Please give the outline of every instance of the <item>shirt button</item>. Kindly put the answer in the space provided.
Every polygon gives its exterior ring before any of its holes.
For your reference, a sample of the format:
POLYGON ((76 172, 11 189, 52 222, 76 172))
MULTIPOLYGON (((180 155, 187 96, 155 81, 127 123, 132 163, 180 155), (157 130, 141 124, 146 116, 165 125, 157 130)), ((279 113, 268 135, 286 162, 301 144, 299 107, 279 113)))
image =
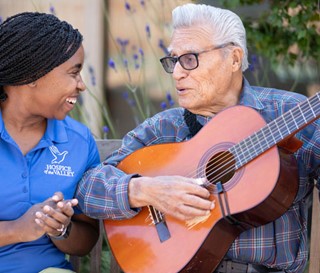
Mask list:
POLYGON ((28 191, 27 187, 24 187, 23 190, 24 193, 27 193, 28 191))
POLYGON ((23 177, 21 178, 27 178, 28 175, 27 172, 23 172, 21 176, 23 177))

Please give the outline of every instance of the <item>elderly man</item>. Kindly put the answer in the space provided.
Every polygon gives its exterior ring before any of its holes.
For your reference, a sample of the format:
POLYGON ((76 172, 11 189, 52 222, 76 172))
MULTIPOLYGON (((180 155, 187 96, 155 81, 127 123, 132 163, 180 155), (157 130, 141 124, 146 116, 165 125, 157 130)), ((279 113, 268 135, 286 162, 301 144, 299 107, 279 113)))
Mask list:
POLYGON ((124 236, 126 243, 119 250, 118 260, 125 271, 135 272, 135 264, 140 272, 204 272, 303 272, 307 261, 307 199, 316 178, 319 187, 320 143, 319 121, 313 122, 319 114, 311 107, 314 101, 305 103, 313 116, 303 131, 299 121, 307 119, 302 113, 306 110, 292 112, 283 117, 285 113, 306 99, 303 95, 275 89, 251 86, 242 74, 248 67, 245 29, 239 17, 231 11, 200 4, 186 4, 173 9, 173 33, 168 50, 170 54, 160 60, 166 72, 172 74, 180 107, 163 111, 148 119, 125 136, 121 148, 99 166, 86 174, 80 183, 77 194, 82 209, 90 216, 103 219, 122 219, 134 217, 130 220, 105 222, 110 244, 116 237, 118 244, 124 236), (282 172, 285 181, 279 186, 268 186, 269 182, 278 179, 280 163, 277 145, 281 143, 285 149, 286 167, 282 172), (136 232, 145 217, 144 206, 148 206, 155 228, 141 227, 141 235, 136 232), (180 258, 184 256, 197 238, 201 238, 194 248, 194 256, 181 263, 180 258), (255 135, 256 131, 280 116, 280 118, 255 135), (205 235, 201 233, 207 224, 213 229, 205 235), (241 210, 246 207, 247 202, 248 215, 243 214, 241 210), (134 246, 140 237, 141 248, 134 246), (128 225, 128 232, 123 232, 123 225, 128 225), (286 138, 297 132, 296 138, 286 138), (264 204, 268 210, 263 217, 264 204), (153 228, 152 235, 147 233, 153 228), (288 152, 295 152, 294 157, 288 152), (281 188, 280 193, 274 193, 281 188), (151 265, 158 264, 158 268, 151 265))

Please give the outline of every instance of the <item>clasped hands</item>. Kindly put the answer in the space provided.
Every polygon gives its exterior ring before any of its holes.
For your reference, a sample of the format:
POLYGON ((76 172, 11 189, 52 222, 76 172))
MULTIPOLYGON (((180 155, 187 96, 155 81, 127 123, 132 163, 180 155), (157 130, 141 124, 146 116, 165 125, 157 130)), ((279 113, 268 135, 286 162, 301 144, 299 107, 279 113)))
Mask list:
POLYGON ((74 213, 73 207, 77 205, 78 201, 77 199, 65 200, 61 192, 56 192, 53 196, 42 203, 42 209, 35 212, 35 220, 36 224, 40 226, 47 235, 55 237, 61 235, 65 230, 70 223, 71 222, 71 218, 74 213))
POLYGON ((12 222, 12 230, 15 230, 16 238, 16 242, 25 242, 32 241, 38 239, 45 234, 52 236, 58 236, 62 234, 64 228, 68 226, 74 213, 73 207, 79 203, 77 199, 64 200, 64 196, 61 192, 57 192, 51 197, 50 197, 41 203, 34 204, 19 218, 12 222))

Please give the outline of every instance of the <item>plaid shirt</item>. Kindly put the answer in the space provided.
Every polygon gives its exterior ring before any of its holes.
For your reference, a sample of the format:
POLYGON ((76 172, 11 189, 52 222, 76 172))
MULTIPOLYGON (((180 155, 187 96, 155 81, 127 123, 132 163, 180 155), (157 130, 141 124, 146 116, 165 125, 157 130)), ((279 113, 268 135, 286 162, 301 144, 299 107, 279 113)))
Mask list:
MULTIPOLYGON (((308 200, 316 179, 318 189, 320 185, 320 121, 315 121, 300 131, 296 135, 304 144, 295 154, 298 164, 300 180, 298 193, 293 204, 285 214, 272 223, 245 231, 232 244, 227 254, 228 259, 261 264, 271 267, 276 267, 284 269, 288 272, 295 272, 302 273, 307 261, 308 255, 307 230, 308 200)), ((139 213, 139 209, 131 209, 128 200, 128 184, 133 174, 127 174, 114 167, 124 158, 134 151, 143 147, 160 143, 179 142, 185 141, 191 138, 190 132, 184 120, 182 108, 175 108, 161 112, 148 119, 126 135, 123 139, 122 147, 116 151, 99 166, 87 172, 79 184, 77 195, 81 209, 90 217, 103 219, 108 218, 117 219, 130 218, 139 213)), ((268 123, 307 98, 304 95, 275 89, 251 86, 245 79, 239 104, 251 107, 258 111, 268 123)), ((198 121, 204 125, 211 119, 207 117, 197 116, 198 121)))

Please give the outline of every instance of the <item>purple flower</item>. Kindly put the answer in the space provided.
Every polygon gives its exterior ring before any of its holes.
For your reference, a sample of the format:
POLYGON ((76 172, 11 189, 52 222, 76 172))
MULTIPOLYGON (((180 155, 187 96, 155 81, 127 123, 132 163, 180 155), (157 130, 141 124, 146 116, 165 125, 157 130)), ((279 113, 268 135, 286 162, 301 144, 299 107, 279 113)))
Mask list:
POLYGON ((3 19, 0 15, 0 24, 2 24, 3 20, 3 19))
POLYGON ((136 106, 136 102, 129 96, 128 92, 124 92, 123 91, 122 96, 126 102, 127 102, 130 107, 134 107, 136 106))
POLYGON ((174 105, 175 104, 174 100, 173 100, 171 95, 169 91, 166 93, 166 98, 168 102, 168 104, 170 107, 174 105))
POLYGON ((129 98, 131 99, 128 99, 128 104, 132 107, 136 107, 136 103, 133 99, 129 98))
POLYGON ((161 39, 159 39, 159 41, 158 45, 163 51, 165 55, 168 55, 169 53, 166 46, 164 45, 164 41, 161 39))
POLYGON ((131 75, 129 69, 129 64, 127 59, 123 59, 123 62, 125 69, 126 70, 129 81, 130 83, 131 81, 131 75))
POLYGON ((158 45, 160 48, 164 47, 164 41, 161 39, 159 39, 159 41, 158 45))
POLYGON ((96 80, 94 68, 91 66, 89 66, 89 73, 91 78, 91 82, 94 87, 96 84, 96 80))
POLYGON ((103 127, 103 138, 106 139, 107 139, 107 135, 109 131, 109 127, 106 125, 104 126, 103 127))
POLYGON ((130 5, 126 0, 125 5, 125 9, 129 11, 131 10, 131 6, 130 5))
POLYGON ((123 63, 126 68, 128 68, 128 60, 127 59, 123 59, 123 63))
POLYGON ((138 54, 134 54, 133 57, 135 68, 136 70, 140 68, 140 66, 138 62, 139 56, 138 54))
POLYGON ((117 38, 117 42, 120 46, 121 48, 121 52, 124 54, 126 54, 126 48, 129 43, 129 40, 128 39, 124 39, 124 40, 120 38, 117 38))
POLYGON ((110 58, 108 62, 108 66, 114 70, 116 72, 117 72, 116 67, 116 65, 112 58, 110 58))
POLYGON ((250 56, 250 60, 249 69, 251 72, 255 72, 253 71, 256 70, 257 67, 258 69, 259 63, 257 55, 253 54, 250 56))
POLYGON ((51 3, 50 6, 50 13, 54 15, 56 15, 55 9, 53 5, 51 3))
POLYGON ((129 96, 128 92, 124 92, 123 91, 122 96, 126 101, 129 97, 129 96))
POLYGON ((145 28, 148 40, 149 39, 151 38, 151 33, 149 24, 147 24, 145 28))
POLYGON ((165 110, 167 107, 167 103, 163 101, 164 102, 161 102, 160 106, 162 110, 165 110))
POLYGON ((140 0, 141 7, 142 5, 144 8, 145 4, 145 1, 144 0, 140 0))
POLYGON ((143 59, 144 55, 144 52, 142 48, 139 48, 139 52, 142 59, 143 59))
POLYGON ((173 99, 172 98, 171 94, 168 92, 167 91, 166 97, 169 104, 169 106, 173 106, 175 103, 173 99))
POLYGON ((251 56, 251 61, 254 63, 258 63, 258 60, 257 55, 253 54, 251 56))
POLYGON ((108 133, 109 131, 109 127, 105 125, 104 127, 103 125, 103 131, 104 133, 108 133))

